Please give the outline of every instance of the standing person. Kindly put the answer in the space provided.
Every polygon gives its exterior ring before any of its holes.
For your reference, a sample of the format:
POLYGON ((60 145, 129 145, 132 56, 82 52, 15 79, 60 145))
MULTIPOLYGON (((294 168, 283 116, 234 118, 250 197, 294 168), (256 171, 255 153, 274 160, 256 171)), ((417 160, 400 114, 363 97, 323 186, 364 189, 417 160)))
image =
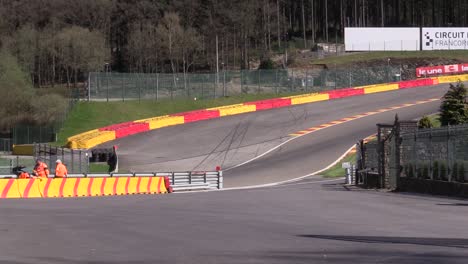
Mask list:
POLYGON ((62 178, 67 177, 68 173, 66 166, 64 165, 60 159, 59 158, 56 162, 55 177, 58 178, 62 178))
POLYGON ((40 178, 47 178, 49 174, 49 170, 47 164, 43 162, 39 159, 37 159, 36 162, 36 164, 33 170, 33 175, 34 175, 40 178))

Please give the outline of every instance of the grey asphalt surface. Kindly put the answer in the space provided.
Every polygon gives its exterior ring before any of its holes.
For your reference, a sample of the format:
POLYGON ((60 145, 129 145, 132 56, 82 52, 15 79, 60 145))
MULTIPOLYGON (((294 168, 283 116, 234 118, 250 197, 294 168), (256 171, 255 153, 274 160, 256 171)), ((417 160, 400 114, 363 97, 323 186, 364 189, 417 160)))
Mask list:
MULTIPOLYGON (((352 188, 343 185, 341 180, 328 180, 313 176, 301 181, 269 188, 147 196, 123 196, 98 198, 6 200, 0 201, 0 263, 266 263, 466 263, 468 258, 468 230, 465 225, 468 214, 468 201, 408 194, 398 194, 352 188)), ((294 107, 213 120, 160 130, 119 141, 121 152, 129 162, 133 154, 140 153, 148 160, 143 163, 153 166, 170 162, 181 164, 188 160, 196 165, 200 160, 190 160, 201 155, 202 160, 218 151, 230 152, 238 147, 245 154, 223 158, 228 165, 253 157, 252 150, 243 146, 255 146, 260 154, 268 140, 281 142, 288 133, 344 117, 388 106, 424 99, 439 97, 445 90, 441 88, 425 88, 421 90, 416 89, 294 107), (244 131, 239 139, 222 140, 236 127, 244 131), (155 145, 161 151, 149 153, 155 145), (291 124, 292 129, 276 124, 291 124), (162 157, 154 162, 154 155, 162 157), (205 142, 205 147, 196 146, 205 142)), ((329 160, 333 160, 358 139, 375 132, 375 122, 391 122, 397 111, 402 120, 437 111, 439 103, 435 102, 368 117, 326 129, 294 140, 274 152, 246 165, 225 172, 225 182, 232 186, 267 182, 305 175, 323 167, 329 160)))
MULTIPOLYGON (((160 129, 114 141, 104 146, 110 146, 114 144, 119 145, 119 169, 126 171, 138 172, 159 171, 179 171, 212 170, 218 165, 226 169, 256 157, 290 138, 289 134, 307 128, 354 115, 424 99, 439 98, 446 92, 447 84, 433 87, 417 88, 355 97, 244 114, 160 129)), ((333 161, 358 140, 376 132, 376 122, 392 122, 396 113, 400 114, 400 119, 413 119, 438 110, 440 102, 435 102, 367 117, 362 119, 323 130, 291 142, 276 151, 256 162, 225 173, 225 183, 228 187, 267 183, 302 176, 319 169, 333 161), (282 173, 277 173, 279 168, 282 173)))
POLYGON ((245 190, 166 195, 70 199, 9 200, 0 202, 0 263, 103 263, 333 263, 466 263, 468 256, 468 230, 465 225, 468 214, 468 202, 438 198, 347 189, 340 184, 331 182, 321 183, 311 180, 279 187, 245 190))

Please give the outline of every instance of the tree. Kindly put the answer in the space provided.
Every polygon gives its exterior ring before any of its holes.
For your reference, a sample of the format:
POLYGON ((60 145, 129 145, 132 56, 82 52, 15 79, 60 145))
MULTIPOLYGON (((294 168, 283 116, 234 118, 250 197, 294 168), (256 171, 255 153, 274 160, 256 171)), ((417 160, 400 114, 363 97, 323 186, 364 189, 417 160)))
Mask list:
POLYGON ((442 126, 452 125, 456 125, 468 122, 468 108, 466 100, 467 91, 463 83, 459 82, 455 85, 451 84, 450 85, 449 89, 443 97, 440 109, 441 113, 440 115, 440 119, 442 126))
POLYGON ((84 28, 75 26, 73 27, 63 29, 57 36, 58 52, 61 62, 66 72, 68 85, 70 85, 72 76, 75 86, 78 81, 78 76, 79 72, 97 71, 103 68, 104 64, 109 61, 110 57, 109 49, 106 46, 105 38, 99 31, 90 31, 84 28))

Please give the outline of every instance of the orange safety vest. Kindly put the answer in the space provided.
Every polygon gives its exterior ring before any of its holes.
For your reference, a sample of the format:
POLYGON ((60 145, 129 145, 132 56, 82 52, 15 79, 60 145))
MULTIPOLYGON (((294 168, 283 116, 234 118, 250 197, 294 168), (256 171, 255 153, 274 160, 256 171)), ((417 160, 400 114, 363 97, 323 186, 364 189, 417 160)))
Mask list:
POLYGON ((45 162, 40 162, 39 164, 35 166, 34 171, 38 177, 44 177, 44 178, 48 177, 49 173, 49 170, 47 164, 43 163, 45 162))
POLYGON ((67 170, 66 166, 62 163, 57 163, 55 171, 55 177, 61 178, 66 177, 68 173, 67 170))
POLYGON ((29 173, 25 172, 21 172, 18 177, 20 179, 26 179, 30 178, 30 177, 29 173))

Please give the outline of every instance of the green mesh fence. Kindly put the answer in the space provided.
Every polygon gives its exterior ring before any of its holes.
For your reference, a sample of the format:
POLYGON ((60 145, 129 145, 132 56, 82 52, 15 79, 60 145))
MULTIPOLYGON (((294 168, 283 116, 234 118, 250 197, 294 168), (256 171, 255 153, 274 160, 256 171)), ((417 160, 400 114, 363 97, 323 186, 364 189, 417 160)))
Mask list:
POLYGON ((98 72, 89 74, 88 100, 114 100, 149 100, 170 99, 183 97, 204 99, 241 94, 254 94, 265 93, 272 94, 316 92, 351 87, 396 81, 400 80, 400 66, 385 66, 368 68, 356 67, 345 69, 308 69, 298 70, 294 69, 225 71, 217 73, 195 74, 135 73, 98 72))

